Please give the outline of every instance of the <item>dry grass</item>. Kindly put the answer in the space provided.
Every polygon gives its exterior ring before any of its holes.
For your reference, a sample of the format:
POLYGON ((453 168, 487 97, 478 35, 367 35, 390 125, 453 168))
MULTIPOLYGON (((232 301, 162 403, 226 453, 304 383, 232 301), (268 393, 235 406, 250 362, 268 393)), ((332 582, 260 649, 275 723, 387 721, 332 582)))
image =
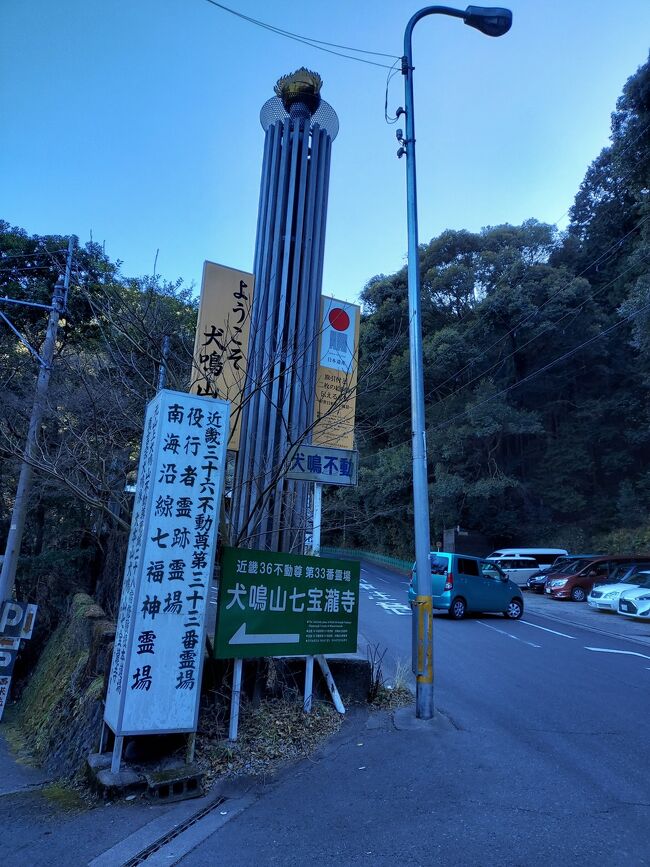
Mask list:
POLYGON ((392 710, 409 705, 413 702, 413 695, 409 687, 410 671, 410 666, 401 660, 397 660, 395 668, 395 674, 391 684, 385 681, 383 673, 383 662, 386 651, 377 644, 367 646, 367 656, 371 669, 371 683, 368 700, 371 707, 378 710, 392 710))
POLYGON ((377 688, 374 699, 372 702, 372 707, 382 710, 392 710, 412 704, 414 699, 413 694, 409 686, 410 668, 408 664, 398 659, 396 664, 395 673, 392 683, 384 683, 382 679, 377 688))
POLYGON ((283 765, 309 756, 329 737, 338 731, 343 719, 330 704, 315 701, 310 715, 303 711, 301 699, 274 699, 264 701, 254 707, 249 703, 243 703, 240 712, 238 739, 235 743, 227 740, 227 730, 211 711, 203 711, 197 738, 196 759, 201 768, 205 771, 208 785, 218 778, 271 773, 283 765))

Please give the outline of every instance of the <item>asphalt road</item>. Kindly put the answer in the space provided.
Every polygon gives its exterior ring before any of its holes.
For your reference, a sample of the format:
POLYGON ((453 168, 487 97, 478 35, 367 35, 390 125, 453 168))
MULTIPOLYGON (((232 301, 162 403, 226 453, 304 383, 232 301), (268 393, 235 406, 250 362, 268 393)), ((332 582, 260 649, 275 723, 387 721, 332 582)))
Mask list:
MULTIPOLYGON (((434 619, 436 719, 430 724, 414 720, 412 709, 392 724, 372 719, 360 728, 353 723, 330 752, 278 782, 271 792, 190 851, 179 862, 187 867, 219 863, 242 867, 260 864, 287 865, 497 865, 650 865, 650 742, 647 736, 650 677, 650 636, 645 625, 587 611, 584 605, 524 597, 529 607, 521 621, 510 621, 499 615, 470 616, 459 623, 437 614, 434 619)), ((364 563, 360 612, 360 651, 369 645, 383 653, 387 680, 393 676, 397 663, 410 657, 410 611, 406 603, 406 581, 388 571, 364 563)))
MULTIPOLYGON (((62 864, 113 867, 126 864, 247 867, 308 865, 390 867, 403 864, 540 867, 568 863, 585 867, 650 865, 650 741, 647 736, 650 677, 650 625, 591 611, 585 604, 563 603, 525 594, 526 613, 520 622, 497 615, 475 615, 453 622, 441 614, 434 615, 435 720, 426 723, 415 719, 412 707, 394 715, 352 711, 339 734, 319 754, 269 780, 240 782, 202 800, 165 808, 117 805, 75 815, 61 815, 42 793, 28 791, 0 798, 3 832, 2 864, 62 864), (167 833, 204 804, 207 812, 176 836, 167 833), (156 840, 160 843, 144 861, 128 859, 156 840)), ((406 578, 365 562, 362 571, 359 651, 381 653, 387 682, 399 668, 410 670, 411 615, 406 598, 406 578)))
MULTIPOLYGON (((443 612, 434 613, 434 634, 435 706, 460 725, 490 724, 525 733, 545 729, 580 734, 598 750, 599 760, 606 759, 612 775, 627 776, 625 756, 632 758, 631 750, 620 750, 616 738, 637 737, 650 710, 650 625, 590 610, 585 603, 560 602, 524 592, 525 613, 521 621, 511 621, 500 615, 469 615, 462 621, 451 621, 443 612)), ((407 579, 368 563, 362 564, 359 651, 365 653, 364 645, 386 651, 384 658, 385 680, 390 683, 397 667, 406 672, 409 683, 415 683, 410 670, 411 638, 411 615, 406 600, 407 579)), ((647 775, 650 764, 640 770, 647 775)))

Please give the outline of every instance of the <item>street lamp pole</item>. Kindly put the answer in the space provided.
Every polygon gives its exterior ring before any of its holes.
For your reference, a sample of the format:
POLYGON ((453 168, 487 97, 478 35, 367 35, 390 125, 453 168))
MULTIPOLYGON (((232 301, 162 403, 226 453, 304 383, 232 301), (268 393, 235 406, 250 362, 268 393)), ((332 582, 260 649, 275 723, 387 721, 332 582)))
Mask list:
POLYGON ((430 6, 420 10, 413 15, 406 26, 401 70, 405 80, 405 122, 406 136, 401 140, 406 156, 408 248, 408 287, 410 368, 415 552, 416 556, 416 598, 414 615, 417 619, 416 700, 416 717, 429 720, 433 715, 433 674, 432 597, 430 557, 430 534, 425 421, 419 260, 418 253, 418 231, 412 48, 412 32, 418 21, 431 14, 442 14, 463 19, 465 23, 488 35, 500 36, 511 27, 512 15, 508 9, 470 6, 464 11, 442 6, 430 6))

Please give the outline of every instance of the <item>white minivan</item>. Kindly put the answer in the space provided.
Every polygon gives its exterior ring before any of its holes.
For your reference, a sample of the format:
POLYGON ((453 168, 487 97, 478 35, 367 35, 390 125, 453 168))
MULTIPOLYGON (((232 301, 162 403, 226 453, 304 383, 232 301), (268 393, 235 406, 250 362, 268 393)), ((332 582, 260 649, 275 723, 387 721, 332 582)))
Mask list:
POLYGON ((531 556, 508 555, 499 556, 491 555, 486 560, 496 563, 509 579, 520 587, 526 586, 529 577, 539 572, 540 567, 537 560, 531 556))
POLYGON ((569 555, 567 549, 553 548, 529 548, 519 547, 517 548, 505 548, 499 549, 490 554, 487 559, 493 559, 505 557, 523 557, 532 558, 537 562, 539 570, 546 571, 558 557, 569 555))

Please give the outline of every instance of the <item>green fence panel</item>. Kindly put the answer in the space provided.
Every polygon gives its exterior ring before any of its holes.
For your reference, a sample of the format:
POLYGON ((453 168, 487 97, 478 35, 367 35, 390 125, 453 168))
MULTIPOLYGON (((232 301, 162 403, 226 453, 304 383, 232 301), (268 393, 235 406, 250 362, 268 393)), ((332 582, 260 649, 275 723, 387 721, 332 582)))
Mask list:
POLYGON ((323 546, 321 549, 321 556, 338 557, 345 559, 365 559, 379 564, 388 566, 401 572, 410 573, 412 568, 413 560, 406 560, 375 552, 362 550, 355 550, 340 548, 335 548, 323 546))

